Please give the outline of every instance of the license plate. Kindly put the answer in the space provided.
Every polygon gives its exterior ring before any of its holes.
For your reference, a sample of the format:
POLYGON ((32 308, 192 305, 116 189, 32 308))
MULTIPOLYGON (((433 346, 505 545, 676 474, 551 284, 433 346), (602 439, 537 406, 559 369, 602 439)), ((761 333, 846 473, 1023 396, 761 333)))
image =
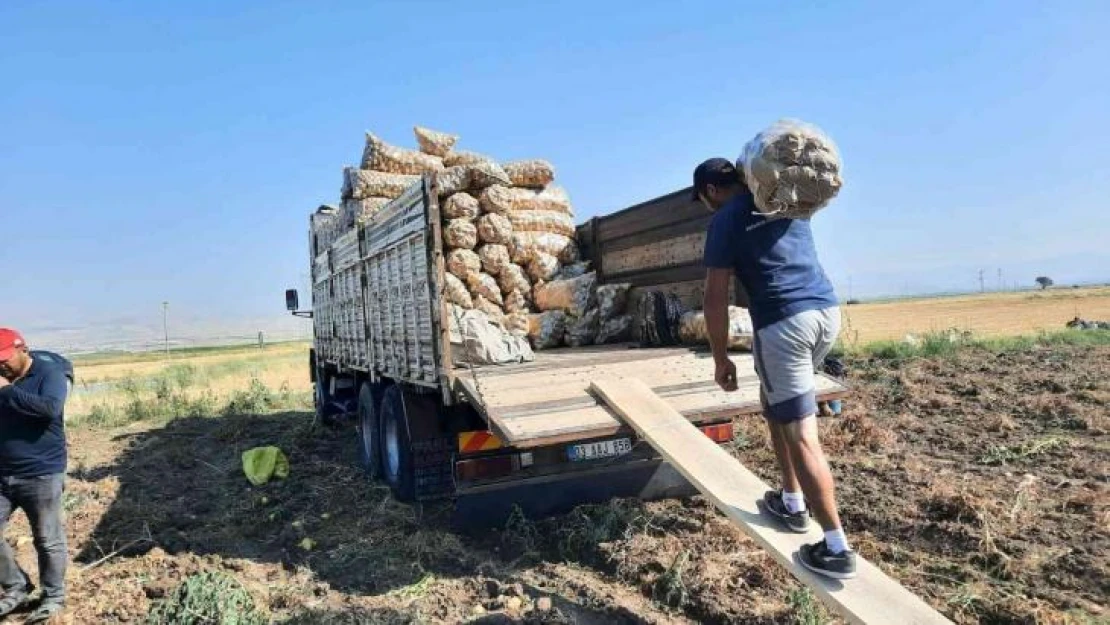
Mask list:
POLYGON ((627 438, 617 439, 583 444, 568 446, 568 460, 575 461, 583 461, 620 456, 630 453, 632 449, 631 439, 627 438))

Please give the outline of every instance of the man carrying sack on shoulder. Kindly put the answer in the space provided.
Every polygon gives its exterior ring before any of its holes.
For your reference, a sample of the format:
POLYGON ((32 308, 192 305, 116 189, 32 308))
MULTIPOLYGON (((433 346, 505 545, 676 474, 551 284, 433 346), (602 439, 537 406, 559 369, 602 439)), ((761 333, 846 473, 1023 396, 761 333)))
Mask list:
POLYGON ((815 372, 831 349, 840 331, 840 312, 833 288, 818 261, 809 220, 766 215, 758 211, 752 194, 736 167, 727 159, 717 158, 703 162, 694 172, 694 198, 714 213, 706 238, 704 258, 707 280, 703 307, 715 364, 715 380, 725 392, 737 391, 736 368, 727 354, 729 285, 735 275, 747 295, 754 329, 753 351, 761 386, 761 397, 782 479, 782 489, 766 493, 760 504, 764 512, 786 531, 806 533, 809 521, 809 507, 824 531, 824 541, 804 546, 798 555, 802 565, 820 575, 842 579, 856 576, 856 562, 838 517, 833 478, 818 439, 815 372))
MULTIPOLYGON (((64 424, 64 407, 68 390, 64 371, 52 364, 33 359, 22 336, 13 330, 0 327, 0 532, 5 528, 12 513, 21 508, 29 520, 38 557, 38 568, 43 591, 40 603, 25 623, 43 623, 62 610, 65 597, 65 575, 68 557, 65 528, 62 518, 62 497, 67 455, 64 424)), ((25 606, 34 587, 28 575, 20 568, 6 540, 0 539, 0 584, 4 593, 0 598, 0 618, 25 606)))

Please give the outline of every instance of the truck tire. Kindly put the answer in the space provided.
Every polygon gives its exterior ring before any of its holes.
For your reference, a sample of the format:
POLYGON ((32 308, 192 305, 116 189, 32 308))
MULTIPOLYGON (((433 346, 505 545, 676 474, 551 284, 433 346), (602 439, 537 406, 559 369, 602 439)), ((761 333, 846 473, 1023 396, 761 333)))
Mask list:
POLYGON ((381 406, 380 401, 381 395, 370 382, 362 383, 358 398, 356 427, 358 432, 360 462, 370 479, 375 480, 380 479, 382 475, 381 437, 380 416, 381 406))
POLYGON ((381 403, 380 440, 382 471, 384 479, 391 489, 395 498, 403 502, 412 502, 415 498, 415 481, 412 446, 406 418, 403 392, 399 385, 392 385, 385 392, 381 403))

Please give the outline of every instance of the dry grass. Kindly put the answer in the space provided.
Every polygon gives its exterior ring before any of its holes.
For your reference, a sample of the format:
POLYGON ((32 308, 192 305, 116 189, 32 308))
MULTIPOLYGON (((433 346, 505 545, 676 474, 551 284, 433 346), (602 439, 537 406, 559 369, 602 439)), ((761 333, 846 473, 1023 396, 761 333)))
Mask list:
POLYGON ((900 340, 907 334, 921 334, 955 329, 973 332, 976 336, 991 337, 1014 336, 1063 329, 1067 321, 1078 315, 1087 319, 1110 320, 1110 287, 1074 289, 1056 289, 1040 292, 994 293, 990 294, 870 303, 843 307, 844 325, 843 339, 850 344, 864 344, 875 341, 900 340))

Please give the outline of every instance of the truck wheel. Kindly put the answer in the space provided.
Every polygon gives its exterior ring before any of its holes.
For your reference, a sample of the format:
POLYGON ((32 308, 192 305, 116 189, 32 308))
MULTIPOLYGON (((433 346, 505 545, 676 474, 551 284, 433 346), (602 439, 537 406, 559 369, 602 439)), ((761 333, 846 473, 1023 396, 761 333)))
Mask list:
POLYGON ((357 414, 357 427, 359 434, 359 447, 361 464, 368 475, 372 480, 380 479, 382 470, 379 417, 381 406, 379 402, 380 395, 369 382, 362 384, 358 397, 357 414))
POLYGON ((402 389, 397 385, 392 385, 385 392, 381 403, 380 436, 381 459, 383 476, 398 501, 411 502, 415 496, 415 487, 411 441, 406 419, 404 399, 402 389))

